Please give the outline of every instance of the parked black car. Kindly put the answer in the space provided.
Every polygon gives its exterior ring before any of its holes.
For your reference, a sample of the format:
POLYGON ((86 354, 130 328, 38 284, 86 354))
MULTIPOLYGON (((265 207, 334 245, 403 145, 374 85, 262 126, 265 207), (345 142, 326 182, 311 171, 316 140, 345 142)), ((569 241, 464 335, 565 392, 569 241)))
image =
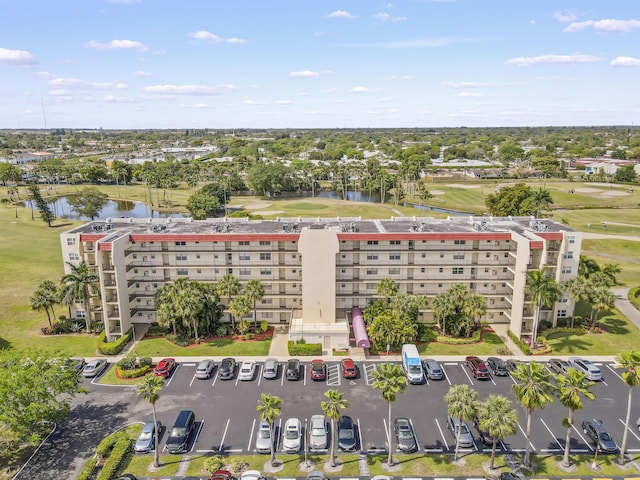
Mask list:
POLYGON ((585 434, 590 437, 601 452, 606 453, 617 453, 618 448, 615 442, 608 433, 601 420, 589 419, 582 422, 582 427, 585 434))
POLYGON ((354 425, 351 417, 347 416, 340 416, 338 422, 338 445, 341 450, 348 451, 356 451, 357 442, 354 425))
POLYGON ((234 378, 235 374, 235 370, 236 364, 235 359, 228 357, 229 358, 224 358, 221 362, 219 366, 219 378, 222 380, 229 380, 234 378))
POLYGON ((507 366, 505 361, 500 358, 496 357, 488 357, 486 364, 489 369, 490 369, 494 376, 508 376, 508 371, 507 366))
POLYGON ((297 381, 300 377, 300 361, 296 359, 288 359, 286 367, 286 376, 287 380, 292 380, 297 381))
POLYGON ((410 422, 407 418, 397 418, 394 423, 394 428, 396 436, 398 450, 407 453, 415 452, 418 447, 412 426, 410 422))
POLYGON ((195 426, 195 415, 193 411, 188 410, 184 410, 179 412, 175 422, 169 433, 166 443, 167 451, 172 454, 182 453, 186 451, 188 447, 189 438, 195 426))

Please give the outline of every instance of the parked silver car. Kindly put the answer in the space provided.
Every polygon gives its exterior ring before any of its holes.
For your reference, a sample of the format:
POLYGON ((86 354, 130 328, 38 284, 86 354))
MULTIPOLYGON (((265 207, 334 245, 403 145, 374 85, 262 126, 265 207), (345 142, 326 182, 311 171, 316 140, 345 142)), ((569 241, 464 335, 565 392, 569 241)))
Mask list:
POLYGON ((454 418, 448 415, 447 420, 447 427, 451 432, 455 440, 458 434, 458 430, 460 430, 459 446, 465 448, 471 448, 475 446, 473 436, 466 423, 458 418, 454 418))
POLYGON ((423 368, 428 379, 435 380, 440 380, 444 378, 444 373, 440 364, 436 360, 432 359, 422 359, 423 368))
POLYGON ((272 443, 270 426, 265 420, 261 420, 258 426, 256 437, 255 448, 258 453, 270 453, 272 443))
POLYGON ((147 453, 155 449, 155 438, 161 430, 161 424, 159 420, 156 425, 153 421, 144 424, 141 432, 138 437, 134 446, 134 451, 137 453, 147 453))
POLYGON ((106 358, 100 358, 98 359, 92 360, 84 366, 82 371, 82 375, 87 378, 95 377, 101 374, 105 370, 108 365, 106 358))
POLYGON ((309 448, 313 450, 327 449, 328 439, 327 423, 324 415, 313 415, 310 420, 309 448))
POLYGON ((278 373, 279 363, 277 359, 273 358, 269 358, 264 361, 263 376, 266 379, 273 379, 277 378, 278 373))
POLYGON ((295 418, 290 418, 285 422, 282 448, 287 453, 296 453, 300 450, 302 438, 302 425, 299 419, 295 418))
POLYGON ((580 372, 584 373, 587 379, 593 381, 602 381, 602 374, 600 369, 594 364, 588 360, 578 357, 571 357, 567 360, 571 366, 580 372))
POLYGON ((213 360, 209 359, 205 359, 200 362, 197 367, 195 376, 199 379, 208 379, 210 378, 215 365, 213 360))

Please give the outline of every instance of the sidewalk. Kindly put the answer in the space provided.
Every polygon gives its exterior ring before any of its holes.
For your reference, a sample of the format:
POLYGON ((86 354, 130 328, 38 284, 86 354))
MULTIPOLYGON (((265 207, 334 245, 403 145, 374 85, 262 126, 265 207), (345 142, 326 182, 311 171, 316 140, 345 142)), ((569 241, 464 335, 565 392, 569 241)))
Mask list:
POLYGON ((637 327, 640 329, 640 313, 628 299, 629 288, 619 287, 621 288, 612 288, 611 291, 616 296, 615 304, 616 308, 637 327))

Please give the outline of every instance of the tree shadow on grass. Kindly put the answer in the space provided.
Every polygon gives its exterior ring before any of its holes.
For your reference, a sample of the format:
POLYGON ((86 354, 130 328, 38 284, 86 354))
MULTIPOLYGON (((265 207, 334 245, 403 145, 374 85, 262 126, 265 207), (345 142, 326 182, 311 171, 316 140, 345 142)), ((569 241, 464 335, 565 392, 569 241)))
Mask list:
POLYGON ((559 332, 548 335, 547 339, 549 344, 555 353, 564 353, 566 352, 572 354, 584 352, 591 348, 591 343, 580 338, 587 334, 576 335, 575 333, 567 333, 559 332))
POLYGON ((0 338, 0 350, 2 350, 10 348, 12 344, 7 340, 1 337, 0 338))

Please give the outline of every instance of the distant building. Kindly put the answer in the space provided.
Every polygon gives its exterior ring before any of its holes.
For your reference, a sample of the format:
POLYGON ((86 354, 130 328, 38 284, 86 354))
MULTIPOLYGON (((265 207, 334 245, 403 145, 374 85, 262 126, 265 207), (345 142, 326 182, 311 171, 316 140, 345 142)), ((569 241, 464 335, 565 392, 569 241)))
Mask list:
MULTIPOLYGON (((155 322, 156 318, 154 294, 164 284, 180 277, 213 283, 229 272, 244 284, 251 279, 261 280, 265 286, 266 296, 257 305, 257 320, 288 324, 291 338, 323 343, 324 350, 348 347, 349 315, 354 307, 364 307, 375 296, 378 282, 387 276, 397 282, 401 293, 425 295, 431 299, 457 283, 486 298, 488 308, 484 320, 493 323, 508 323, 511 331, 522 338, 531 335, 535 307, 524 293, 528 271, 544 268, 559 283, 577 275, 582 233, 549 219, 470 217, 430 218, 394 218, 383 220, 363 220, 359 218, 283 218, 276 220, 253 221, 245 219, 143 219, 121 218, 90 222, 60 234, 64 268, 84 260, 99 274, 101 295, 91 302, 97 320, 103 321, 108 338, 119 337, 134 324, 155 322)), ((574 302, 564 297, 551 308, 542 312, 542 319, 550 321, 573 315, 574 302)), ((72 307, 72 315, 82 318, 86 316, 81 303, 72 307)), ((433 313, 429 307, 421 315, 421 321, 433 321, 433 313)))

